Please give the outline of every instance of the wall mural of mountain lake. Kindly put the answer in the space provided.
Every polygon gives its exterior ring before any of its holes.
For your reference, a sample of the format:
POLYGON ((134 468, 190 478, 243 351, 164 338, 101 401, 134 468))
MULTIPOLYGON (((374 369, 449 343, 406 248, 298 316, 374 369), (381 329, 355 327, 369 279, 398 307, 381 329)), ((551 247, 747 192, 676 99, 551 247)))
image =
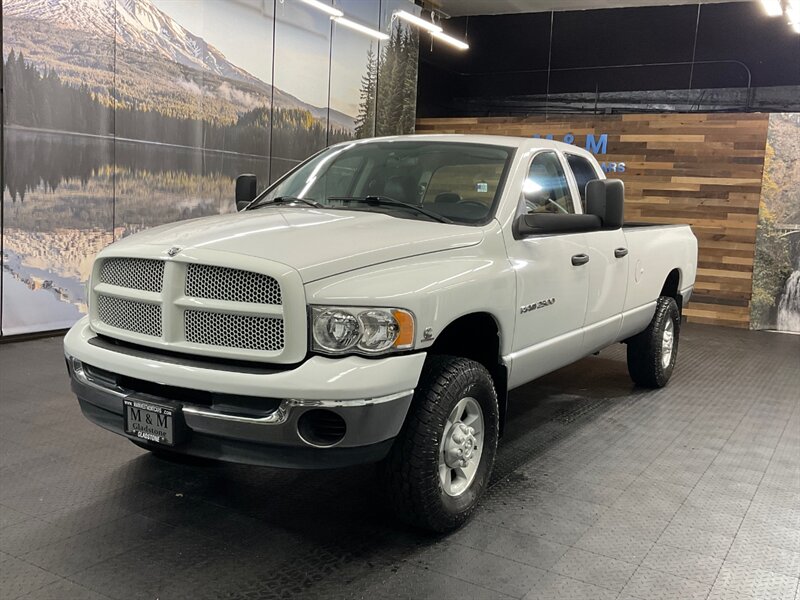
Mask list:
POLYGON ((332 143, 355 138, 413 132, 418 48, 417 32, 391 16, 396 9, 419 12, 410 0, 335 0, 335 5, 350 17, 391 36, 385 43, 333 23, 325 14, 298 0, 2 0, 5 98, 3 130, 2 335, 9 335, 68 327, 86 311, 85 283, 95 253, 114 240, 154 225, 233 210, 233 179, 241 172, 255 172, 264 186, 312 153, 332 143))

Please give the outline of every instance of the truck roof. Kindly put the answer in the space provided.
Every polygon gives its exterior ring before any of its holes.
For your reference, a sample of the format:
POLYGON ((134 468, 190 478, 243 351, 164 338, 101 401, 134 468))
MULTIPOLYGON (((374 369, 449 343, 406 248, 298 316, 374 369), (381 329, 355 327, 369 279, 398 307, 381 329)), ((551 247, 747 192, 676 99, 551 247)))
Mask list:
POLYGON ((520 148, 524 150, 539 149, 557 149, 592 158, 592 154, 581 147, 557 141, 540 138, 492 135, 466 134, 415 134, 411 135, 391 136, 372 138, 362 141, 367 142, 374 140, 386 141, 401 140, 417 141, 424 140, 451 142, 474 143, 520 148))

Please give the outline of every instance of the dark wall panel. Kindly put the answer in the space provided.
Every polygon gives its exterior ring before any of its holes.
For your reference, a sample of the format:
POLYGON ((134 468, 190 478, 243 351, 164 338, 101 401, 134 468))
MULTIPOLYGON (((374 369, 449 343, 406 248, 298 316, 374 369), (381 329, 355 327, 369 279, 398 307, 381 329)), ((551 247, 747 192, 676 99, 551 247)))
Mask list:
MULTIPOLYGON (((654 110, 672 102, 688 111, 701 104, 708 109, 750 107, 748 86, 800 86, 800 38, 787 24, 785 18, 768 18, 757 2, 733 2, 729 3, 571 11, 452 19, 444 22, 445 30, 470 41, 469 52, 456 52, 442 44, 431 44, 428 36, 422 35, 418 115, 422 117, 514 113, 548 109, 591 110, 596 97, 601 105, 606 94, 608 107, 649 105, 654 110), (717 88, 730 89, 726 92, 705 92, 717 88)), ((800 103, 789 90, 765 93, 764 106, 793 111, 800 103)))
POLYGON ((562 68, 690 61, 692 57, 692 50, 697 12, 696 5, 559 12, 554 13, 553 24, 552 69, 562 68))
MULTIPOLYGON (((752 71, 752 87, 764 86, 797 85, 800 81, 800 36, 789 27, 783 17, 771 18, 765 15, 760 3, 741 2, 703 5, 699 25, 696 57, 698 61, 715 60, 740 61, 752 71)), ((733 65, 719 65, 719 69, 703 69, 698 75, 695 87, 713 87, 725 81, 742 81, 742 66, 737 68, 733 65)))

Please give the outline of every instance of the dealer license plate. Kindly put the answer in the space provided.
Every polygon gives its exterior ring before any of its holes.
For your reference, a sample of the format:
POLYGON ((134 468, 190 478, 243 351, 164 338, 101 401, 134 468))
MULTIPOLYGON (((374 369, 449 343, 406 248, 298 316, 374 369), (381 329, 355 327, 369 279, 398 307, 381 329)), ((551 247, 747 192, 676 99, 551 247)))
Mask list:
POLYGON ((171 407, 136 399, 124 398, 123 402, 124 406, 124 422, 125 432, 144 440, 171 446, 175 444, 175 410, 171 407))

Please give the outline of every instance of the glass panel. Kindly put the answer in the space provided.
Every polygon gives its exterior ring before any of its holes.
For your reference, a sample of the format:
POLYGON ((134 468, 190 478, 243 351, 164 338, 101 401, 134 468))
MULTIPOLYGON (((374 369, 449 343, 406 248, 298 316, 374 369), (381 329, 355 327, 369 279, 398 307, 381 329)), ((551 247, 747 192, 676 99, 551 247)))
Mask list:
POLYGON ((567 160, 576 180, 584 210, 586 206, 586 186, 589 181, 599 178, 592 164, 586 159, 577 155, 566 153, 567 160))
POLYGON ((330 16, 318 9, 298 1, 294 0, 276 3, 274 97, 271 181, 275 180, 312 154, 327 145, 328 123, 328 107, 331 24, 330 16))
MULTIPOLYGON (((331 46, 330 117, 328 143, 332 144, 354 136, 358 138, 375 136, 375 117, 377 95, 378 43, 376 38, 334 22, 331 46)), ((348 19, 375 30, 380 30, 380 2, 365 2, 361 0, 338 0, 336 6, 346 14, 348 19)))
POLYGON ((273 3, 260 0, 157 0, 149 15, 142 13, 141 5, 119 3, 120 22, 156 23, 159 29, 158 43, 170 51, 166 53, 153 52, 138 38, 129 38, 124 27, 117 34, 117 69, 119 81, 126 82, 119 92, 117 111, 116 170, 117 176, 115 233, 119 237, 166 222, 233 211, 234 178, 244 171, 258 174, 263 184, 268 181, 271 106, 273 3))
POLYGON ((416 94, 419 46, 419 36, 417 27, 393 16, 395 11, 402 10, 419 16, 421 9, 407 0, 383 0, 381 4, 382 14, 383 32, 390 35, 390 39, 380 43, 380 58, 378 70, 376 135, 380 136, 409 134, 414 132, 416 113, 416 94))
POLYGON ((526 196, 525 200, 528 213, 574 213, 574 206, 566 177, 556 152, 543 152, 536 155, 531 164, 528 177, 524 184, 523 190, 526 196))
POLYGON ((493 211, 512 150, 506 147, 450 142, 392 142, 370 141, 334 147, 314 157, 268 191, 253 207, 261 205, 279 196, 286 196, 312 200, 331 207, 386 212, 396 217, 430 219, 419 211, 409 210, 394 206, 343 200, 337 196, 346 196, 357 199, 372 196, 416 206, 459 223, 469 224, 485 221, 493 211))
POLYGON ((85 287, 94 254, 111 241, 113 205, 113 117, 114 77, 113 70, 115 7, 113 0, 97 0, 90 5, 74 2, 53 3, 3 2, 4 89, 3 208, 2 334, 9 335, 69 327, 86 311, 85 287))

